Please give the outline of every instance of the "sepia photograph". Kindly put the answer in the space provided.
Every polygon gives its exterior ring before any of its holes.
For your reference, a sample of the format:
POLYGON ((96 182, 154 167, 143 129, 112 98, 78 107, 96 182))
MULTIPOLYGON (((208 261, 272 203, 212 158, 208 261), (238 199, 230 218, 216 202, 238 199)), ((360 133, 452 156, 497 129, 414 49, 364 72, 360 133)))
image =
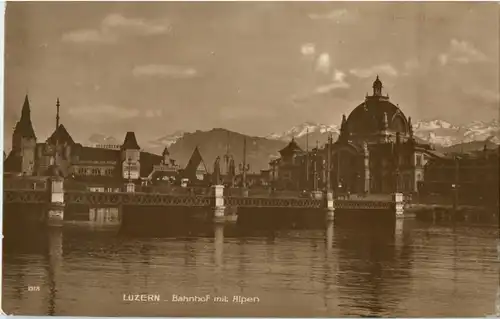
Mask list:
POLYGON ((168 2, 99 1, 7 2, 5 6, 4 64, 3 172, 1 306, 6 315, 120 317, 500 317, 499 173, 500 153, 500 5, 495 2, 188 1, 168 2))

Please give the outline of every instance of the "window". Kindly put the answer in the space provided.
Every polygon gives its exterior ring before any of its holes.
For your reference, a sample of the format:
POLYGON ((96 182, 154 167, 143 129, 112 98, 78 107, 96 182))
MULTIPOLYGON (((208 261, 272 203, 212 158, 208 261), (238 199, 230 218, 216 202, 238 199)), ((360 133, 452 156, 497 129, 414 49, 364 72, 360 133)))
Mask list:
POLYGON ((418 154, 416 156, 416 165, 418 166, 422 166, 422 155, 418 154))

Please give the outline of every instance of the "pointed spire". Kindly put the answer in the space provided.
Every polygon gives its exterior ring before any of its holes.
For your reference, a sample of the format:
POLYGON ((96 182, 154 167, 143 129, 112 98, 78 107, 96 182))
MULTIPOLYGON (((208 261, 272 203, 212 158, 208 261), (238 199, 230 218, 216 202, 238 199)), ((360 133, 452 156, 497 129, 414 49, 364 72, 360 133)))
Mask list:
POLYGON ((384 131, 388 129, 388 121, 387 112, 384 112, 384 114, 382 122, 382 130, 384 130, 384 131))
POLYGON ((412 137, 413 137, 413 127, 411 117, 409 117, 408 120, 408 128, 409 136, 412 137))
POLYGON ((59 114, 60 110, 60 103, 59 98, 57 98, 56 105, 57 110, 56 111, 56 131, 59 126, 60 118, 59 114))
POLYGON ((345 114, 344 115, 343 113, 342 118, 340 129, 340 133, 343 134, 346 132, 347 126, 347 122, 345 114))
POLYGON ((123 143, 122 145, 122 149, 135 150, 140 150, 140 148, 137 142, 137 140, 134 132, 128 131, 130 132, 127 132, 123 143))
POLYGON ((30 115, 30 105, 28 95, 26 94, 22 109, 21 118, 20 117, 20 122, 24 122, 29 121, 31 122, 30 115))
POLYGON ((26 94, 22 109, 20 120, 17 123, 15 127, 14 132, 15 134, 19 134, 23 137, 32 138, 36 138, 32 124, 31 119, 31 115, 29 99, 27 94, 26 94))
POLYGON ((162 153, 162 156, 169 156, 170 154, 166 145, 162 153))

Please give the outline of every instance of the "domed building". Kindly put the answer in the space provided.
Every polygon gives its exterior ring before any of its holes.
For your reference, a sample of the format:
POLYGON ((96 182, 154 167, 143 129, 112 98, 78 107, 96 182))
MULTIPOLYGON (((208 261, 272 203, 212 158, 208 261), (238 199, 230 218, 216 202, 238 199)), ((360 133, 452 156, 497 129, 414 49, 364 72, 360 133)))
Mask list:
POLYGON ((306 189, 323 190, 327 188, 328 174, 328 149, 330 149, 330 186, 336 193, 344 193, 348 192, 357 194, 402 192, 409 193, 417 192, 417 187, 424 178, 424 166, 428 159, 441 156, 432 150, 430 145, 417 141, 413 134, 411 118, 406 116, 397 104, 391 102, 388 95, 383 95, 383 85, 378 76, 373 83, 373 94, 365 97, 364 101, 352 110, 349 116, 342 115, 339 139, 330 145, 314 148, 310 151, 302 151, 296 144, 294 140, 284 149, 280 151, 281 158, 270 162, 270 167, 273 184, 289 189, 306 189))
POLYGON ((378 76, 373 84, 373 95, 366 96, 365 100, 352 111, 347 118, 343 115, 338 140, 331 145, 331 175, 332 187, 338 191, 349 191, 353 193, 391 193, 397 190, 403 192, 417 192, 417 182, 423 180, 424 166, 428 156, 433 156, 430 145, 417 142, 413 134, 411 118, 406 116, 401 109, 390 101, 389 96, 383 94, 383 85, 378 76))

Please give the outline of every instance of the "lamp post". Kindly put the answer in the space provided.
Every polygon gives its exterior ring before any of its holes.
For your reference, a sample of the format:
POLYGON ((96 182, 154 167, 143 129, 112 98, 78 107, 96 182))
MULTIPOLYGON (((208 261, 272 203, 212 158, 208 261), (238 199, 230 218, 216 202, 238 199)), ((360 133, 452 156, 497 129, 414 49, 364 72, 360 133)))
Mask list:
POLYGON ((326 180, 327 184, 326 191, 329 192, 331 191, 331 151, 332 137, 330 134, 328 138, 327 153, 327 176, 326 180))
POLYGON ((314 151, 314 157, 313 174, 313 190, 315 193, 318 189, 318 179, 317 164, 318 156, 317 151, 317 147, 314 151))
POLYGON ((400 192, 400 177, 399 164, 397 168, 396 167, 395 176, 395 192, 398 193, 400 192))
POLYGON ((458 156, 455 156, 454 174, 454 183, 450 186, 452 187, 453 205, 453 209, 455 210, 457 209, 458 201, 459 178, 459 160, 458 156))

